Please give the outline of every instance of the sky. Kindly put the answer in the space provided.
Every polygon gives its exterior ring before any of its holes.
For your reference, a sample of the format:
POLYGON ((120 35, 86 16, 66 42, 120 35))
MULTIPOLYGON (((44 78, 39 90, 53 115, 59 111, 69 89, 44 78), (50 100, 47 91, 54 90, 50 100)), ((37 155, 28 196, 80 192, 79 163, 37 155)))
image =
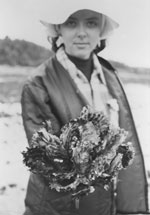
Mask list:
MULTIPOLYGON (((101 56, 109 59, 119 61, 132 66, 145 67, 150 67, 150 0, 112 0, 120 3, 116 6, 115 4, 113 9, 116 19, 120 26, 107 41, 107 48, 101 52, 101 56)), ((33 42, 39 45, 41 45, 49 49, 50 46, 46 38, 46 34, 44 28, 39 21, 41 17, 37 15, 37 11, 41 11, 41 6, 39 3, 40 0, 0 0, 0 40, 8 36, 12 39, 22 39, 33 42), (34 8, 30 4, 32 1, 38 4, 34 4, 34 8)), ((47 0, 42 0, 43 3, 47 0)), ((65 0, 61 0, 62 3, 65 0)), ((56 2, 57 0, 53 1, 56 2)))

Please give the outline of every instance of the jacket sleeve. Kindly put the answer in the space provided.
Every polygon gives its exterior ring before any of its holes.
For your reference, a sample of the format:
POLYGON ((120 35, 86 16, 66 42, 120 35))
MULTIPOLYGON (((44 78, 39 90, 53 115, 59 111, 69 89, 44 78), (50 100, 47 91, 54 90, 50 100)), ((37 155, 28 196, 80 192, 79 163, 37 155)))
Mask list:
POLYGON ((42 122, 44 122, 46 120, 50 120, 52 124, 53 133, 57 135, 59 133, 60 129, 59 121, 58 120, 55 115, 52 111, 52 105, 50 101, 50 99, 46 91, 43 86, 36 83, 29 82, 24 85, 22 92, 21 100, 22 114, 23 123, 26 134, 29 144, 30 146, 30 141, 32 137, 33 133, 41 127, 42 127, 42 122))

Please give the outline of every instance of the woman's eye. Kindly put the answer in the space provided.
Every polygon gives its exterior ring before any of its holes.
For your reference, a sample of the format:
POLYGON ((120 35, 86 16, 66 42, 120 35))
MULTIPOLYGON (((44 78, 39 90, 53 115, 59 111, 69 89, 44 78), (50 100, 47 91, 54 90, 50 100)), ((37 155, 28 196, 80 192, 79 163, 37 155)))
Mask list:
POLYGON ((87 26, 90 27, 96 27, 98 25, 97 22, 93 21, 88 21, 87 26))
POLYGON ((75 27, 76 26, 76 22, 72 20, 70 20, 66 22, 66 26, 71 27, 75 27))

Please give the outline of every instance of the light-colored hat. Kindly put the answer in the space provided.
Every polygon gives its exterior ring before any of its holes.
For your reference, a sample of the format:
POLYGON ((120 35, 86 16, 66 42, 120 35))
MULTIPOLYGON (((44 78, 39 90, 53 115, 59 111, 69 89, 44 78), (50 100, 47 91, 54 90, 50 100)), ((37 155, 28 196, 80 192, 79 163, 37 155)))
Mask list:
POLYGON ((103 23, 101 39, 105 39, 112 33, 114 29, 115 29, 120 25, 115 21, 113 20, 115 13, 113 9, 115 6, 115 1, 111 0, 30 0, 30 4, 32 2, 34 6, 34 11, 36 14, 37 12, 42 24, 43 24, 47 27, 48 35, 51 37, 57 37, 58 35, 56 28, 56 25, 64 23, 69 17, 69 16, 78 11, 81 10, 85 9, 94 11, 98 13, 103 14, 103 19, 104 19, 103 23), (38 7, 36 6, 38 3, 38 7))

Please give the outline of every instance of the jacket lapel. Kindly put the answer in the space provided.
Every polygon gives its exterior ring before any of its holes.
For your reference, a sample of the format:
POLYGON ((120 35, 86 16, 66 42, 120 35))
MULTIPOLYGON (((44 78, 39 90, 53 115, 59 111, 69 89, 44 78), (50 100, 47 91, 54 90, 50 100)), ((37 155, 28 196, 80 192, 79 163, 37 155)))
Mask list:
POLYGON ((56 59, 57 58, 53 58, 49 63, 47 67, 46 68, 46 75, 44 79, 45 85, 47 89, 50 99, 51 104, 55 107, 52 108, 54 109, 56 114, 60 120, 62 125, 66 123, 71 119, 78 117, 81 110, 83 106, 87 105, 87 101, 86 100, 73 81, 68 73, 56 59))
POLYGON ((122 170, 119 174, 117 189, 117 210, 119 214, 128 213, 144 213, 149 210, 148 209, 147 188, 147 182, 145 169, 143 156, 140 145, 132 115, 128 102, 121 83, 118 77, 113 68, 109 65, 109 69, 105 67, 104 66, 105 63, 103 61, 103 70, 107 85, 110 92, 113 97, 116 98, 119 104, 119 111, 120 109, 119 116, 119 123, 121 128, 123 128, 128 131, 128 141, 132 141, 135 151, 135 156, 133 164, 126 169, 127 170, 122 170))

